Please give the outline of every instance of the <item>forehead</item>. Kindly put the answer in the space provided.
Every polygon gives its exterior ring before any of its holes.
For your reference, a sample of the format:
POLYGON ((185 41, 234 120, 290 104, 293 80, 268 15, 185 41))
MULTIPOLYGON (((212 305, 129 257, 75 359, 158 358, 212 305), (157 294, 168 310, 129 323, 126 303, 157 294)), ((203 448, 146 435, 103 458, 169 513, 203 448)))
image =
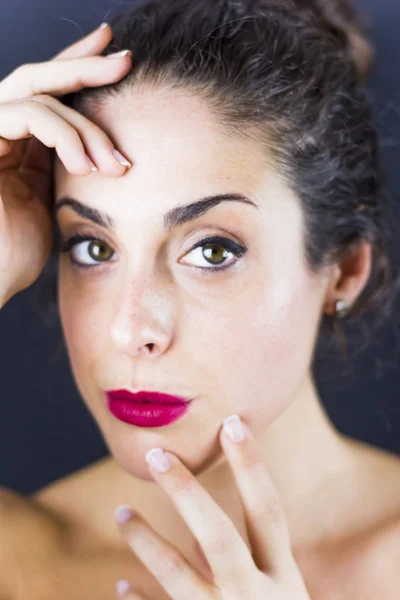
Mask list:
POLYGON ((146 151, 146 155, 162 163, 178 161, 196 168, 193 163, 196 158, 197 167, 205 165, 212 170, 214 165, 219 169, 230 162, 240 160, 244 166, 254 164, 254 159, 266 160, 258 143, 231 132, 207 102, 199 96, 182 89, 145 88, 140 90, 130 90, 101 107, 96 113, 96 121, 104 130, 117 137, 124 145, 135 146, 140 150, 146 151), (250 147, 252 151, 249 156, 250 147))
POLYGON ((115 97, 111 97, 93 110, 87 109, 84 115, 104 130, 116 145, 126 150, 130 157, 144 167, 156 164, 158 168, 183 168, 192 175, 205 170, 210 177, 216 172, 220 175, 232 174, 232 167, 239 167, 254 172, 266 158, 259 143, 234 133, 226 127, 205 100, 185 89, 152 88, 128 89, 115 97))
POLYGON ((95 176, 82 177, 69 174, 57 157, 55 179, 57 197, 69 194, 97 207, 107 209, 112 198, 117 198, 125 210, 134 210, 151 214, 167 211, 173 205, 186 204, 199 198, 227 192, 238 192, 253 198, 264 194, 266 187, 270 190, 277 186, 276 174, 271 157, 266 155, 259 141, 232 133, 211 109, 207 102, 200 97, 182 89, 146 88, 139 89, 133 88, 107 100, 90 112, 86 111, 85 116, 96 124, 106 133, 117 148, 132 162, 133 166, 121 178, 95 176))

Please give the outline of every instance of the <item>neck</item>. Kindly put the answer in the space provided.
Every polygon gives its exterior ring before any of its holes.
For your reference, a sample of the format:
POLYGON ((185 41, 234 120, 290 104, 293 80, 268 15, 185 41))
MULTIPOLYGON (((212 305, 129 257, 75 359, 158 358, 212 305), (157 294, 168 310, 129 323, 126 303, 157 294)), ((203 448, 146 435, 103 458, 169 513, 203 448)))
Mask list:
MULTIPOLYGON (((337 520, 339 501, 343 499, 343 489, 352 478, 355 452, 351 442, 342 436, 334 427, 322 406, 312 375, 308 373, 301 385, 293 402, 263 433, 256 436, 256 442, 269 474, 273 480, 283 504, 294 549, 317 545, 320 540, 339 535, 339 524, 337 520)), ((231 470, 222 453, 208 470, 199 477, 200 483, 210 492, 219 487, 222 480, 226 487, 226 472, 231 470)), ((342 524, 346 530, 349 526, 344 517, 342 524)), ((341 515, 345 517, 345 506, 341 515)), ((228 499, 234 496, 227 494, 228 499)))
POLYGON ((335 493, 339 497, 338 482, 351 477, 352 457, 351 444, 337 432, 322 406, 312 375, 308 374, 305 378, 294 401, 280 417, 274 422, 257 442, 268 471, 274 482, 282 500, 288 522, 293 547, 301 547, 316 543, 328 535, 332 535, 337 524, 329 514, 335 504, 335 493))

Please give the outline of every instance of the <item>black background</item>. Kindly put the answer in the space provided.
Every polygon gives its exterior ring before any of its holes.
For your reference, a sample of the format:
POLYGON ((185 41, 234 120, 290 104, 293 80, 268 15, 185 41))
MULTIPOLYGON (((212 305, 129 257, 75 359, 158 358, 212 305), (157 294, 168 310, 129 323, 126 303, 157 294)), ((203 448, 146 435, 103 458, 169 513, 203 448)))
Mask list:
MULTIPOLYGON (((72 378, 59 327, 41 317, 37 304, 37 291, 42 282, 41 277, 33 286, 11 299, 0 312, 1 399, 0 404, 0 484, 24 493, 30 493, 46 484, 94 461, 109 452, 100 433, 79 395, 72 378)), ((360 352, 352 360, 352 372, 345 374, 337 352, 329 350, 316 364, 317 384, 326 409, 338 429, 343 433, 400 454, 400 339, 398 331, 400 304, 398 299, 391 320, 373 336, 373 343, 366 352, 360 352)), ((106 0, 13 0, 9 2, 2 0, 0 7, 0 80, 21 63, 44 61, 97 26, 115 12, 122 13, 131 2, 110 2, 106 0)), ((400 71, 399 65, 400 47, 400 2, 396 0, 359 0, 358 6, 371 17, 377 54, 374 72, 368 85, 380 134, 391 199, 400 231, 400 71)), ((358 350, 359 342, 354 341, 354 350, 358 350)))

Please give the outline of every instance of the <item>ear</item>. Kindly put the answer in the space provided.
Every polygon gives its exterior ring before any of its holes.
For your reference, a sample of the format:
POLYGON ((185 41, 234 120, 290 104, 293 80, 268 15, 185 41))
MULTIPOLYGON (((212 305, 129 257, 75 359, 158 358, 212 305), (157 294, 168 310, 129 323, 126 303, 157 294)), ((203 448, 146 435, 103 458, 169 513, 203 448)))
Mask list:
POLYGON ((337 263, 332 270, 332 277, 327 289, 325 303, 325 308, 324 313, 333 315, 336 314, 336 302, 344 299, 349 306, 353 305, 364 289, 370 277, 372 265, 372 245, 368 242, 363 242, 356 248, 351 250, 340 263, 337 263))

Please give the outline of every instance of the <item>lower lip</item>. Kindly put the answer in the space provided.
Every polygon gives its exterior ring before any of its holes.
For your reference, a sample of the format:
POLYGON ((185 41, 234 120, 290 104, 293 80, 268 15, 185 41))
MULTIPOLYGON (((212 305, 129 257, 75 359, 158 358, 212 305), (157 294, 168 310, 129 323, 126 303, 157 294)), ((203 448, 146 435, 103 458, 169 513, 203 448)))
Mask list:
POLYGON ((163 405, 155 404, 146 404, 133 402, 121 399, 112 399, 108 397, 107 401, 110 412, 117 418, 123 422, 141 427, 160 427, 171 423, 177 420, 187 412, 189 408, 189 403, 163 405))

